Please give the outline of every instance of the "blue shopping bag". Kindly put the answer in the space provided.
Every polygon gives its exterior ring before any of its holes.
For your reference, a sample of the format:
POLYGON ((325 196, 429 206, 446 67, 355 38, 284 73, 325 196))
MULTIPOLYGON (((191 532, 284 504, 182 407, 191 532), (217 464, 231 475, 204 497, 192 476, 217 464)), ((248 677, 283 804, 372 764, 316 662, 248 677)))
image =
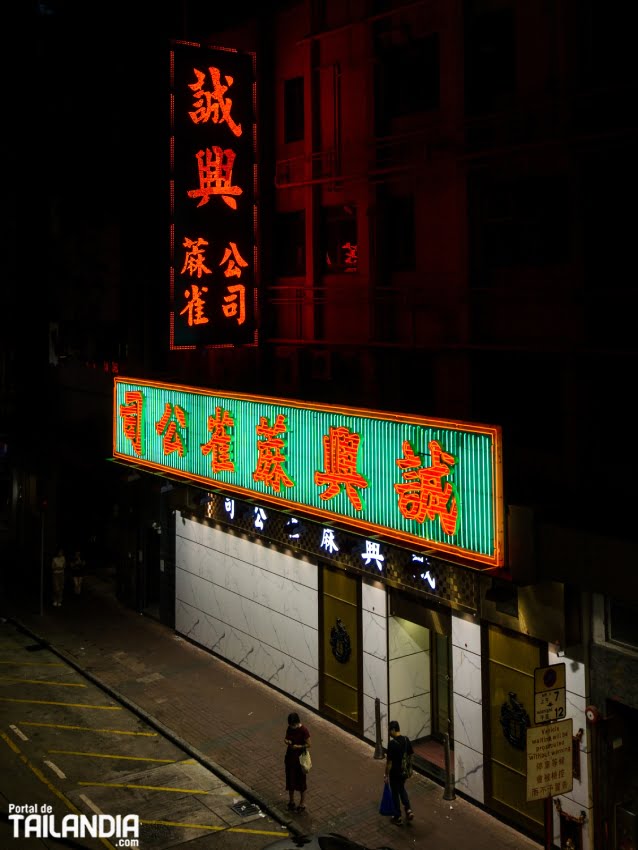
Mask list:
POLYGON ((391 789, 388 782, 384 782, 384 787, 379 809, 379 814, 385 816, 394 816, 394 807, 391 789))

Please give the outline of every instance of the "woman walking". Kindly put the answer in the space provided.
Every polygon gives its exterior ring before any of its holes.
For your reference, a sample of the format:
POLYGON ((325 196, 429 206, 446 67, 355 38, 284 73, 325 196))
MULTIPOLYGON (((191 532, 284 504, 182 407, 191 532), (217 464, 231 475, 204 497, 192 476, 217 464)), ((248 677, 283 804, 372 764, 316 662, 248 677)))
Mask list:
POLYGON ((302 753, 310 747, 310 734, 307 728, 301 723, 298 713, 293 712, 288 715, 288 725, 284 739, 287 746, 285 757, 285 763, 286 789, 289 794, 288 810, 300 813, 305 812, 305 796, 307 788, 306 775, 300 764, 299 758, 302 753), (296 790, 300 795, 299 805, 295 804, 294 795, 296 790))

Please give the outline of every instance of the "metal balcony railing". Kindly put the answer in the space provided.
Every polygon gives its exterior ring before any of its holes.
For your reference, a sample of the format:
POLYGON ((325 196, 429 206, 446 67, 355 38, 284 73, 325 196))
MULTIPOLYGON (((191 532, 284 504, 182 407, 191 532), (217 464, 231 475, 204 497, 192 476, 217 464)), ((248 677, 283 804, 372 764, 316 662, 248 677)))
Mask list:
POLYGON ((339 178, 337 157, 334 150, 330 149, 305 155, 301 155, 276 162, 275 179, 275 188, 289 188, 308 185, 315 183, 328 183, 339 178))
POLYGON ((343 170, 340 158, 335 150, 331 149, 277 161, 275 175, 275 186, 280 189, 306 186, 314 184, 348 183, 391 179, 393 175, 401 176, 407 173, 416 173, 427 167, 435 155, 442 153, 448 153, 454 149, 452 143, 438 127, 421 129, 417 131, 377 138, 362 144, 360 157, 351 153, 350 160, 354 165, 343 170))

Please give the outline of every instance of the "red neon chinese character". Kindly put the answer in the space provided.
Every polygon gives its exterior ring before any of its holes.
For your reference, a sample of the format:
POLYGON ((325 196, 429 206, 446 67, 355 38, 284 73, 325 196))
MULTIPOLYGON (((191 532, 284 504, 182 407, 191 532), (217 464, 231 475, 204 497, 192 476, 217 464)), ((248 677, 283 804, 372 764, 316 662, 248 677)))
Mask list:
POLYGON ((177 431, 177 424, 184 430, 186 427, 186 415, 184 410, 178 405, 172 405, 166 402, 164 413, 161 419, 155 423, 155 428, 158 434, 163 436, 163 450, 165 455, 170 455, 176 450, 181 458, 184 456, 184 447, 181 436, 177 431), (173 413, 177 422, 172 419, 173 413))
POLYGON ((233 84, 234 78, 225 74, 224 78, 228 85, 222 85, 220 70, 214 67, 208 67, 213 85, 212 92, 204 89, 205 74, 197 69, 193 69, 198 81, 188 86, 193 92, 195 111, 188 113, 194 124, 206 122, 212 117, 213 124, 225 121, 234 135, 238 137, 242 135, 241 125, 237 125, 231 117, 230 112, 232 105, 232 99, 223 97, 229 87, 233 84))
POLYGON ((340 247, 346 252, 344 262, 346 272, 356 272, 358 265, 358 248, 357 244, 352 244, 349 241, 340 247))
POLYGON ((261 481, 279 493, 281 481, 287 487, 291 487, 295 484, 287 475, 283 468, 286 458, 281 451, 285 444, 284 440, 276 436, 286 432, 285 416, 278 413, 274 425, 270 426, 266 417, 260 417, 260 423, 256 428, 256 434, 266 438, 257 442, 258 456, 257 467, 252 476, 254 481, 261 481))
POLYGON ((361 438, 359 434, 353 433, 345 426, 329 428, 329 434, 323 437, 324 459, 325 472, 315 471, 314 480, 317 485, 328 484, 328 488, 319 496, 323 500, 328 500, 339 494, 343 485, 351 503, 356 510, 362 510, 362 500, 354 487, 367 488, 368 483, 364 477, 356 471, 357 455, 361 438))
POLYGON ((241 325, 245 320, 245 287, 239 283, 235 285, 226 287, 229 295, 223 297, 225 304, 222 305, 222 310, 227 318, 235 317, 239 313, 236 324, 241 325))
POLYGON ((439 516, 444 533, 452 535, 456 533, 458 515, 457 488, 449 482, 442 483, 442 478, 450 473, 450 468, 457 462, 454 456, 442 450, 438 442, 434 440, 429 443, 432 465, 421 469, 422 461, 414 452, 408 440, 403 441, 403 458, 396 460, 396 464, 404 471, 402 475, 407 483, 395 484, 395 489, 399 496, 398 507, 404 517, 422 523, 426 518, 432 520, 439 516))
POLYGON ((215 410, 215 415, 208 416, 208 429, 212 435, 208 442, 201 446, 202 455, 211 455, 211 468, 214 473, 225 471, 235 472, 235 466, 231 458, 230 451, 231 436, 226 429, 234 426, 234 421, 228 411, 217 406, 215 410))
POLYGON ((208 287, 199 287, 193 284, 190 290, 185 290, 184 297, 188 300, 185 308, 180 312, 180 316, 187 312, 189 326, 208 323, 209 319, 204 314, 204 310, 206 303, 200 294, 208 292, 208 287))
POLYGON ((221 266, 229 259, 228 265, 224 272, 224 276, 229 277, 233 276, 237 277, 241 277, 241 268, 246 268, 248 264, 239 253, 235 242, 229 242, 229 247, 226 248, 224 255, 219 265, 221 266))
POLYGON ((211 195, 221 195, 225 203, 233 209, 237 209, 237 202, 233 196, 242 194, 243 190, 239 186, 232 186, 232 169, 236 155, 232 149, 223 149, 218 146, 199 151, 196 155, 198 166, 200 189, 187 190, 187 195, 192 198, 200 197, 199 207, 209 202, 211 195))
POLYGON ((119 413, 123 421, 123 431, 126 438, 131 441, 135 453, 138 457, 142 455, 142 427, 143 405, 143 394, 139 391, 127 391, 125 394, 125 404, 119 406, 119 413))
POLYGON ((183 247, 186 248, 184 264, 181 270, 181 274, 187 273, 192 277, 194 273, 201 279, 202 273, 211 274, 211 270, 206 267, 204 263, 205 259, 205 251, 202 250, 202 246, 207 246, 209 243, 201 237, 196 240, 192 240, 186 237, 183 243, 183 247))

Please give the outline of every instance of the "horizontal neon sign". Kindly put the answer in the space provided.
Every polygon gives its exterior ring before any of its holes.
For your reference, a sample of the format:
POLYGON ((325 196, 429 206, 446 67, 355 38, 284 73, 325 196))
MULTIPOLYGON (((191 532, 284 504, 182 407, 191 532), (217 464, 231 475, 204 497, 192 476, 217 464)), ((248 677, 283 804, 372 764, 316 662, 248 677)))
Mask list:
POLYGON ((113 456, 227 492, 251 496, 287 508, 301 509, 310 515, 333 520, 422 548, 426 547, 493 566, 503 565, 503 524, 501 438, 499 427, 352 408, 315 404, 268 397, 250 396, 127 378, 114 379, 113 456))

